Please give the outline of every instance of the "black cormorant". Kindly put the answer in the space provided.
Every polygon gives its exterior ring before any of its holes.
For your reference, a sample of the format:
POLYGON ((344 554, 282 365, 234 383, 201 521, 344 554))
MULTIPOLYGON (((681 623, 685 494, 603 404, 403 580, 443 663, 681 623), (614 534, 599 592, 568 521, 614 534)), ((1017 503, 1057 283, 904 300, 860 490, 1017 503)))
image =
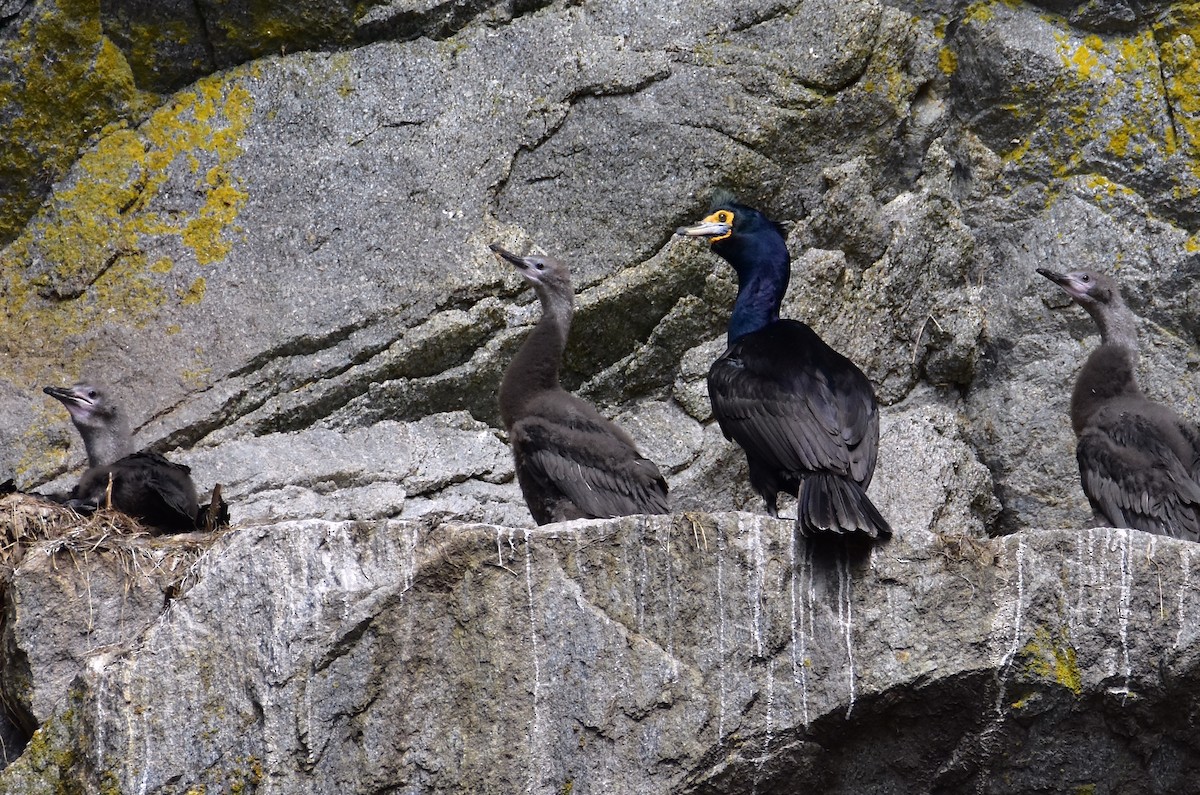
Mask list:
POLYGON ((132 437, 122 411, 102 387, 81 383, 69 388, 46 387, 43 391, 63 403, 82 438, 88 455, 89 465, 72 492, 69 505, 89 511, 108 505, 139 520, 146 525, 167 532, 180 532, 194 530, 199 509, 196 490, 188 467, 174 463, 153 451, 132 452, 132 437))
POLYGON ((1196 541, 1200 539, 1200 429, 1166 406, 1149 400, 1138 387, 1135 376, 1138 354, 1135 316, 1125 303, 1116 281, 1103 274, 1085 270, 1064 274, 1038 268, 1038 272, 1058 285, 1073 301, 1087 310, 1101 331, 1101 344, 1089 355, 1072 392, 1070 413, 1077 440, 1076 454, 1083 489, 1097 518, 1115 527, 1124 527, 1196 541))
POLYGON ((604 518, 643 513, 668 514, 667 485, 657 466, 639 453, 631 436, 601 415, 591 404, 563 390, 559 382, 560 366, 573 314, 573 294, 568 267, 554 260, 536 256, 519 257, 494 244, 489 247, 499 257, 512 264, 539 295, 543 315, 506 370, 499 391, 499 410, 513 450, 517 479, 532 515, 538 525, 577 518, 604 518))
POLYGON ((876 464, 879 428, 878 405, 870 382, 857 366, 828 346, 804 323, 779 318, 780 307, 790 279, 790 258, 781 228, 755 209, 731 202, 722 204, 696 225, 679 229, 678 234, 709 239, 713 251, 728 262, 738 275, 738 293, 728 325, 727 348, 709 369, 708 386, 713 412, 726 437, 737 442, 746 453, 751 484, 765 501, 768 512, 775 517, 778 492, 798 495, 797 525, 805 536, 834 534, 863 540, 890 537, 891 527, 865 494, 876 464))

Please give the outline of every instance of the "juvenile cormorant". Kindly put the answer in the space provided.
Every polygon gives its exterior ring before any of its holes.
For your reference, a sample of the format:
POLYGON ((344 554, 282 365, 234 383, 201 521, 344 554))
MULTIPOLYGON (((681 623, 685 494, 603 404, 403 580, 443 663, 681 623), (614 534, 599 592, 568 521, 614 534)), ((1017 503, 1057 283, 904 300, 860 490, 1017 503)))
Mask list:
POLYGON ((159 454, 147 451, 132 452, 132 438, 123 413, 102 387, 85 384, 77 384, 68 389, 47 386, 43 391, 63 403, 83 440, 88 454, 89 466, 73 490, 68 505, 90 511, 108 504, 150 526, 166 532, 181 532, 195 529, 199 498, 188 467, 171 462, 159 454))
POLYGON ((573 313, 573 294, 568 266, 552 259, 535 256, 519 257, 492 243, 490 250, 513 266, 538 294, 543 312, 540 319, 507 368, 499 390, 499 412, 510 439, 518 482, 534 520, 540 525, 575 518, 604 518, 643 513, 668 514, 667 485, 655 464, 641 455, 630 435, 602 416, 592 405, 561 388, 558 375, 573 313))
POLYGON ((1138 354, 1135 317, 1125 303, 1116 281, 1101 273, 1082 271, 1063 274, 1039 268, 1038 272, 1058 285, 1073 301, 1087 310, 1101 331, 1101 344, 1089 355, 1072 392, 1070 411, 1073 429, 1077 437, 1077 460, 1085 493, 1097 518, 1115 527, 1123 527, 1195 541, 1200 540, 1200 429, 1166 406, 1149 400, 1138 387, 1135 376, 1138 354))
POLYGON ((866 495, 876 462, 879 430, 878 406, 871 383, 854 364, 831 348, 805 323, 778 317, 790 276, 790 258, 781 228, 755 209, 729 201, 720 205, 697 225, 678 229, 678 234, 709 239, 713 251, 732 265, 738 276, 738 293, 728 325, 727 348, 709 369, 708 386, 713 412, 726 437, 738 443, 746 453, 751 484, 763 498, 770 515, 777 516, 777 494, 782 491, 798 496, 797 526, 805 536, 834 534, 861 539, 889 538, 892 529, 866 495))

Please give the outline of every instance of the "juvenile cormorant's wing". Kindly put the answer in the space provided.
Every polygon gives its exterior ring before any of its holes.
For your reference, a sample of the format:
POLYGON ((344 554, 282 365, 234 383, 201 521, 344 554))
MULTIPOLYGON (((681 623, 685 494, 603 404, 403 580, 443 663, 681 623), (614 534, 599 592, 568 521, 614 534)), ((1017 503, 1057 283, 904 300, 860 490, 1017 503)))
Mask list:
POLYGON ((112 504, 114 508, 160 530, 176 532, 193 529, 198 509, 198 502, 189 467, 175 463, 156 453, 144 451, 129 455, 111 464, 90 469, 82 476, 72 496, 81 506, 98 507, 104 505, 110 473, 112 478, 112 504))
POLYGON ((1153 422, 1143 415, 1106 409, 1101 409, 1080 435, 1077 446, 1077 458, 1084 490, 1094 509, 1114 526, 1132 528, 1194 541, 1200 540, 1200 487, 1185 468, 1153 422))
POLYGON ((1179 432, 1191 449, 1191 460, 1189 468, 1189 473, 1193 481, 1200 483, 1200 428, 1186 420, 1180 419, 1177 424, 1179 432))
POLYGON ((542 408, 515 423, 509 435, 523 491, 536 519, 540 522, 582 517, 603 518, 642 513, 667 514, 667 485, 655 464, 638 453, 628 436, 602 417, 560 405, 542 408), (535 504, 543 506, 550 518, 539 517, 535 504))

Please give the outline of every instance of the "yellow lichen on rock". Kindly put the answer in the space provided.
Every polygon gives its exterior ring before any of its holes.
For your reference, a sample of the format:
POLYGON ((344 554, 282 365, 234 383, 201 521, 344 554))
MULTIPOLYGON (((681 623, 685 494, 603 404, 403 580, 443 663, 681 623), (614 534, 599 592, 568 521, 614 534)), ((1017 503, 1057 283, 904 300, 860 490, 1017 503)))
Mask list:
POLYGON ((1170 155, 1174 147, 1172 130, 1163 111, 1158 50, 1152 33, 1145 31, 1125 37, 1080 36, 1056 17, 1045 18, 1061 68, 1043 82, 1019 90, 1012 116, 1021 108, 1043 108, 1042 114, 1006 155, 1009 161, 1031 160, 1055 178, 1095 171, 1099 162, 1118 163, 1120 169, 1131 171, 1170 155), (1046 107, 1046 96, 1054 97, 1054 104, 1046 107))
POLYGON ((972 4, 965 9, 962 19, 964 23, 986 23, 992 21, 995 17, 994 3, 990 0, 984 0, 972 4))
POLYGON ((39 5, 37 12, 25 19, 3 48, 15 65, 8 79, 0 79, 0 107, 5 109, 5 133, 0 145, 0 239, 11 239, 42 201, 48 178, 56 178, 65 172, 87 138, 121 115, 139 115, 150 99, 136 88, 129 65, 120 50, 102 33, 98 5, 86 0, 58 0, 39 5))
POLYGON ((180 297, 180 303, 185 306, 197 304, 202 301, 206 288, 206 280, 202 277, 196 278, 186 291, 181 292, 180 297))
POLYGON ((1059 631, 1056 637, 1048 628, 1038 627, 1035 631, 1035 635, 1020 651, 1025 659, 1025 669, 1028 674, 1040 679, 1056 682, 1078 696, 1082 691, 1082 673, 1077 663, 1075 650, 1065 629, 1059 631))
POLYGON ((88 176, 55 195, 51 203, 54 222, 41 227, 35 249, 49 266, 39 281, 44 285, 80 277, 91 281, 105 268, 114 251, 132 251, 137 247, 134 231, 127 222, 126 213, 139 199, 143 186, 141 162, 144 151, 142 141, 132 130, 120 129, 101 139, 86 161, 88 176))
POLYGON ((946 76, 952 76, 957 69, 958 62, 957 55, 953 50, 948 47, 944 46, 939 49, 938 62, 939 68, 946 76))
MULTIPOLYGON (((89 355, 88 333, 99 324, 115 322, 137 326, 147 323, 174 294, 184 307, 200 302, 204 294, 202 278, 183 291, 168 291, 167 281, 176 263, 161 255, 149 261, 147 241, 155 236, 176 235, 202 266, 224 258, 232 249, 236 218, 248 197, 230 166, 242 151, 240 143, 253 110, 253 99, 235 75, 207 78, 176 95, 137 131, 117 126, 108 132, 80 158, 66 184, 18 239, 0 254, 0 292, 6 309, 3 332, 13 368, 46 360, 46 350, 70 351, 69 360, 50 363, 60 376, 63 365, 72 370, 89 355), (199 205, 162 211, 155 202, 168 178, 179 180, 181 171, 191 175, 199 205)), ((28 379, 44 378, 36 365, 22 376, 28 379)))
POLYGON ((200 265, 209 264, 225 257, 233 246, 225 236, 225 230, 230 228, 248 195, 230 182, 230 175, 222 166, 214 166, 209 171, 204 181, 206 188, 206 200, 198 215, 188 222, 181 234, 183 242, 192 249, 200 265))
POLYGON ((1173 111, 1174 132, 1179 140, 1173 142, 1183 149, 1192 164, 1192 171, 1200 177, 1200 165, 1197 161, 1200 153, 1200 43, 1200 3, 1184 3, 1173 6, 1169 20, 1156 28, 1155 35, 1161 53, 1162 71, 1168 101, 1173 111))
MULTIPOLYGON (((1081 45, 1073 48, 1067 43, 1068 52, 1060 50, 1065 66, 1073 69, 1078 77, 1085 80, 1090 78, 1093 71, 1099 66, 1100 62, 1096 54, 1096 50, 1103 51, 1103 41, 1097 36, 1093 35, 1087 37, 1081 45)), ((1055 38, 1061 47, 1064 43, 1065 36, 1055 38)))

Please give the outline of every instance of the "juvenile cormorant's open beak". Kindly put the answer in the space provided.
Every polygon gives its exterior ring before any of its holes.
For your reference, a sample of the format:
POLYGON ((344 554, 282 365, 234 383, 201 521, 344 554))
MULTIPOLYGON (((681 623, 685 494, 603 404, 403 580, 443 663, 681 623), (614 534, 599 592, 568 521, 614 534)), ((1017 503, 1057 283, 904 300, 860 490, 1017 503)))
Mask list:
POLYGON ((525 259, 513 254, 497 244, 489 244, 489 249, 499 257, 507 261, 522 270, 527 269, 529 266, 525 259))
POLYGON ((686 236, 712 238, 727 236, 732 231, 732 224, 705 219, 698 224, 688 227, 678 227, 675 234, 686 236))

